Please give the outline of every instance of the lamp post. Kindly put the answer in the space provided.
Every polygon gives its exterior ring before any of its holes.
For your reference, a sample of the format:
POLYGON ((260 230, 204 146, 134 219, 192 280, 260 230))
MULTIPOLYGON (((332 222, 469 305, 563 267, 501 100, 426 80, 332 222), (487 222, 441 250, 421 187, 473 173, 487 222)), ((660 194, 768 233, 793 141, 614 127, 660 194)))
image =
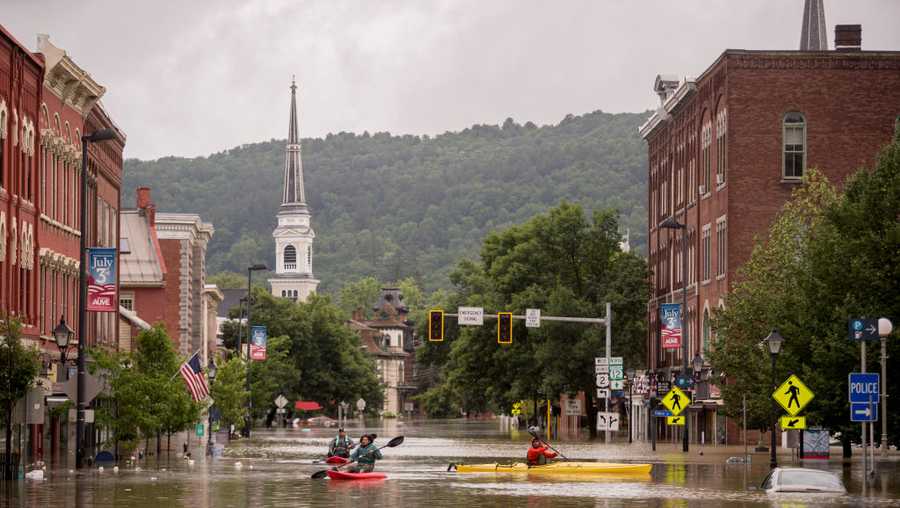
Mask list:
POLYGON ((243 432, 244 437, 249 438, 251 433, 252 414, 251 416, 252 406, 250 367, 251 363, 250 352, 251 333, 252 289, 251 285, 252 281, 252 273, 255 271, 264 271, 269 270, 265 264, 255 264, 248 267, 247 317, 247 325, 248 329, 247 340, 247 359, 246 382, 246 389, 248 393, 247 408, 248 410, 245 419, 245 426, 243 432))
MULTIPOLYGON (((776 390, 776 360, 781 351, 784 339, 779 333, 776 328, 764 339, 767 344, 771 359, 771 373, 772 389, 776 390)), ((774 397, 771 403, 771 425, 770 468, 773 469, 777 467, 776 447, 776 423, 777 407, 774 397)))
MULTIPOLYGON (((677 230, 681 229, 682 265, 682 275, 681 279, 682 291, 682 364, 682 375, 686 377, 688 368, 689 340, 687 322, 687 275, 686 234, 687 226, 677 221, 673 216, 671 216, 659 225, 660 228, 677 230)), ((683 431, 682 450, 685 453, 689 451, 689 429, 687 423, 688 418, 686 417, 683 431)))
POLYGON ((633 424, 633 387, 635 376, 635 369, 629 367, 625 372, 626 377, 628 380, 629 388, 628 411, 629 420, 628 424, 629 428, 629 445, 633 442, 634 427, 633 424))
POLYGON ((882 429, 881 438, 881 453, 882 457, 887 457, 888 449, 887 424, 887 359, 887 337, 893 332, 893 324, 888 318, 880 318, 878 321, 878 328, 880 339, 881 352, 880 356, 881 368, 881 388, 880 392, 881 400, 882 429))
POLYGON ((85 397, 86 357, 85 359, 86 333, 87 269, 86 255, 88 234, 87 227, 87 213, 88 161, 88 147, 90 143, 95 143, 114 139, 117 135, 113 129, 104 128, 82 136, 82 151, 80 197, 79 201, 80 207, 80 257, 79 272, 78 327, 77 385, 77 395, 76 452, 76 468, 82 468, 84 451, 83 447, 85 419, 85 410, 87 403, 85 397))
MULTIPOLYGON (((213 414, 212 410, 214 405, 210 405, 208 412, 208 437, 207 456, 213 456, 214 441, 213 438, 213 414)), ((217 374, 217 368, 214 359, 210 358, 207 370, 207 374, 210 386, 210 392, 211 390, 217 374)))
POLYGON ((52 332, 56 343, 60 351, 60 357, 59 370, 57 374, 57 380, 59 383, 66 381, 66 377, 65 368, 67 352, 68 347, 71 340, 74 335, 74 331, 66 324, 65 317, 62 316, 59 323, 52 332))

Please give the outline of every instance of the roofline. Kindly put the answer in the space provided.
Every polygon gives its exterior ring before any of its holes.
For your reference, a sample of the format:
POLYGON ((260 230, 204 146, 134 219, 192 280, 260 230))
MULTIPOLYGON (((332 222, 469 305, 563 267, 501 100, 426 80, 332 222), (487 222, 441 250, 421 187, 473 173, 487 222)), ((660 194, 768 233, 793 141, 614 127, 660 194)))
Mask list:
POLYGON ((10 32, 0 23, 0 32, 9 39, 23 51, 23 53, 26 53, 33 63, 39 67, 42 71, 41 79, 43 79, 44 61, 36 54, 30 50, 27 46, 23 44, 10 32))

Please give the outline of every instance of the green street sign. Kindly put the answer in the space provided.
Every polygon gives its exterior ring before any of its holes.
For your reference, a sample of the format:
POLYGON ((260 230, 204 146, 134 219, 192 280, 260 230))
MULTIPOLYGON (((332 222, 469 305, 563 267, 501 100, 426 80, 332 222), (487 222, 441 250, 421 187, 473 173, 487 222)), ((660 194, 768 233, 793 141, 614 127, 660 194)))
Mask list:
POLYGON ((196 436, 199 437, 203 437, 204 435, 204 425, 201 423, 197 423, 195 427, 196 436))

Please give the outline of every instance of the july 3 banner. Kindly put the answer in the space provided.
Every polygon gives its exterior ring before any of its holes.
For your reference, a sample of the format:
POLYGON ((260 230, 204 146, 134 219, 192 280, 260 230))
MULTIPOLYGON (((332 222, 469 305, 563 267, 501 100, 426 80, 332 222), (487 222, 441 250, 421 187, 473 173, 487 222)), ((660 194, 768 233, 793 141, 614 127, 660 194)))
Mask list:
POLYGON ((87 311, 100 312, 118 312, 116 252, 115 248, 95 248, 87 248, 87 274, 88 292, 87 311))
POLYGON ((681 347, 682 335, 682 327, 681 304, 660 304, 660 320, 662 349, 677 349, 681 347))
POLYGON ((267 328, 264 326, 252 326, 251 329, 250 356, 252 360, 259 361, 266 360, 267 332, 267 328))

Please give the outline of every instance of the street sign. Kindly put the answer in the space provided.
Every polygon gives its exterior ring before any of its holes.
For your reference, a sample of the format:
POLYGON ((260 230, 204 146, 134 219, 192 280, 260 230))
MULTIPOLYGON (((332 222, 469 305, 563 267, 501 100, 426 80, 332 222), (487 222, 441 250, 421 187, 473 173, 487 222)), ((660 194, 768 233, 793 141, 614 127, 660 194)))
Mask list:
POLYGON ((659 381, 657 384, 657 393, 660 394, 666 393, 670 391, 671 387, 671 383, 667 381, 659 381))
POLYGON ((286 412, 287 411, 283 408, 277 408, 276 410, 276 414, 285 414, 286 412))
POLYGON ((283 396, 285 395, 279 395, 274 401, 275 404, 277 408, 284 408, 287 404, 289 401, 283 396))
POLYGON ((849 320, 848 325, 848 338, 851 340, 879 340, 878 327, 877 319, 859 318, 854 318, 849 320))
POLYGON ((619 365, 617 366, 622 366, 623 364, 623 358, 621 357, 610 357, 609 361, 609 365, 612 366, 619 365))
POLYGON ((458 307, 457 318, 458 325, 462 325, 483 326, 483 308, 479 307, 458 307))
POLYGON ((878 404, 880 393, 880 375, 877 373, 849 373, 849 403, 868 403, 871 401, 878 404))
POLYGON ((540 309, 526 309, 526 328, 540 328, 540 317, 541 313, 540 309))
POLYGON ((619 430, 619 415, 615 412, 597 412, 597 431, 611 431, 615 432, 619 430))
POLYGON ((677 387, 672 387, 661 400, 661 403, 672 412, 673 416, 676 416, 683 412, 690 403, 690 398, 681 390, 677 387))
POLYGON ((685 424, 686 417, 682 416, 668 416, 667 419, 667 424, 674 426, 684 426, 685 424))
MULTIPOLYGON (((104 373, 99 376, 93 375, 87 371, 85 374, 85 403, 89 403, 106 388, 106 377, 104 373)), ((67 381, 60 383, 52 383, 54 393, 65 393, 73 403, 77 403, 77 376, 72 375, 67 381)))
POLYGON ((609 371, 611 380, 624 380, 624 368, 620 365, 610 365, 609 371))
POLYGON ((780 419, 780 425, 783 430, 803 430, 807 428, 806 417, 804 416, 782 416, 780 419))
POLYGON ((613 389, 611 392, 611 396, 615 398, 620 398, 624 397, 624 392, 623 390, 619 390, 613 389))
POLYGON ((685 390, 692 389, 694 382, 692 377, 688 375, 681 374, 676 379, 676 385, 680 388, 685 390))
POLYGON ((878 404, 874 402, 870 404, 869 402, 864 403, 850 403, 851 422, 873 422, 878 421, 878 404))
POLYGON ((599 388, 595 391, 597 391, 597 398, 600 399, 606 399, 610 398, 610 390, 607 388, 599 388))
POLYGON ((656 417, 668 417, 673 416, 671 412, 671 411, 664 409, 657 409, 653 411, 653 416, 656 417))
POLYGON ((773 399, 777 401, 787 412, 790 416, 796 416, 815 396, 813 392, 796 376, 792 374, 772 395, 773 399))
POLYGON ((608 374, 609 372, 609 366, 604 364, 605 365, 595 365, 595 373, 600 374, 600 373, 604 373, 608 374))
POLYGON ((621 379, 615 380, 610 379, 610 388, 614 390, 623 390, 624 388, 624 380, 621 379))
POLYGON ((197 423, 195 426, 195 433, 197 437, 203 437, 204 435, 204 424, 202 423, 197 423))
POLYGON ((606 357, 595 357, 595 365, 598 366, 607 366, 610 364, 609 363, 606 357))
POLYGON ((567 399, 564 411, 564 416, 582 416, 582 405, 580 399, 567 399))
POLYGON ((605 373, 601 373, 596 375, 596 384, 598 388, 609 388, 610 382, 609 375, 605 373))
POLYGON ((356 406, 359 411, 364 411, 366 406, 366 401, 361 398, 356 401, 356 406))

